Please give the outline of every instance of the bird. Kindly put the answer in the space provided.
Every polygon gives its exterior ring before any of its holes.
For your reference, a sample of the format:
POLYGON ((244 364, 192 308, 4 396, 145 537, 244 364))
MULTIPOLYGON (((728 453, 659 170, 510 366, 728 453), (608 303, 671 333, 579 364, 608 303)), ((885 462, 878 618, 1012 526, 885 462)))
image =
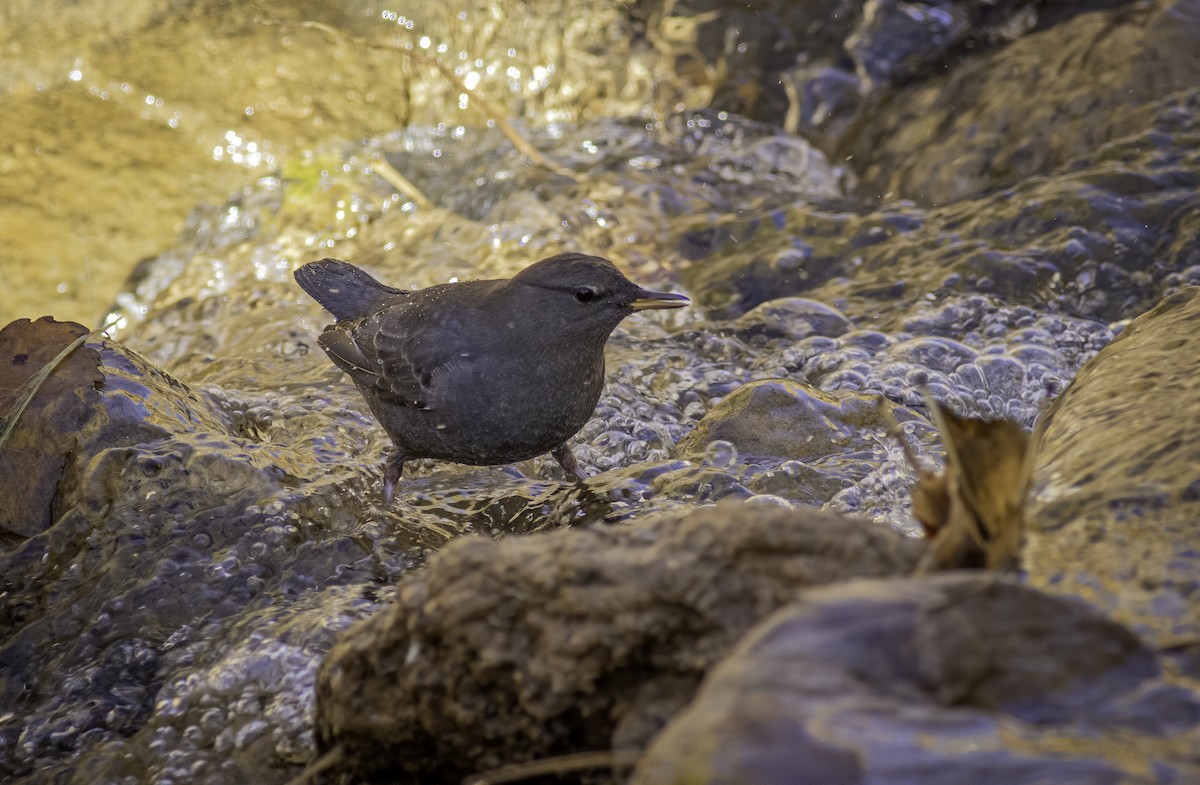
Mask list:
POLYGON ((406 461, 427 458, 477 466, 513 463, 549 452, 569 476, 583 482, 587 477, 566 444, 590 419, 604 387, 606 342, 621 320, 638 311, 686 307, 689 298, 677 293, 649 291, 631 282, 607 258, 567 252, 533 263, 511 278, 448 283, 410 291, 385 285, 349 262, 328 258, 306 264, 293 272, 298 285, 336 319, 317 336, 318 343, 336 366, 347 373, 393 444, 384 464, 384 504, 390 505, 406 461))

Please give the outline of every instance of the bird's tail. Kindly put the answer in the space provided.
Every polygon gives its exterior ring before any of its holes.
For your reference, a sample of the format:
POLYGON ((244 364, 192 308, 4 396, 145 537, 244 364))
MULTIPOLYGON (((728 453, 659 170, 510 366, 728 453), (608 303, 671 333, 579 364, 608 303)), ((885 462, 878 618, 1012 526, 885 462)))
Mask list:
POLYGON ((376 312, 386 298, 408 293, 406 291, 382 284, 360 268, 343 261, 329 258, 306 264, 294 271, 294 276, 300 287, 339 320, 364 318, 376 312))

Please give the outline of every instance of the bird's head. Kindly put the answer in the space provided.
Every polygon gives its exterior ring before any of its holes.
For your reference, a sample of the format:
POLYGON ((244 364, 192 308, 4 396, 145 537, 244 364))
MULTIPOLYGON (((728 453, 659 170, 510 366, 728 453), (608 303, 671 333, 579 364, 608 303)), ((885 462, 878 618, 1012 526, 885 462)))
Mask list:
POLYGON ((538 306, 569 324, 572 330, 603 331, 604 338, 627 316, 642 310, 680 308, 689 304, 688 298, 679 294, 646 290, 629 281, 611 261, 599 257, 573 253, 562 254, 539 261, 520 272, 511 280, 514 285, 539 290, 536 299, 538 306))

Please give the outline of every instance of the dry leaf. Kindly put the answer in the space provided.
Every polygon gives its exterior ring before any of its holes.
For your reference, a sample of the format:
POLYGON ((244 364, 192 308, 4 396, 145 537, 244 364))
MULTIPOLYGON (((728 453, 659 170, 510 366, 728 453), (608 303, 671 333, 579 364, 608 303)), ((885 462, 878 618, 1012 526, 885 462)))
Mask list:
POLYGON ((914 515, 922 524, 932 544, 919 565, 915 574, 957 569, 1017 570, 1024 536, 1024 501, 1029 485, 1033 450, 1028 436, 1020 426, 1010 420, 986 421, 960 417, 926 394, 929 410, 942 438, 946 454, 946 465, 940 474, 921 467, 905 442, 901 441, 907 459, 919 476, 912 492, 914 515))
POLYGON ((6 437, 0 441, 0 497, 6 501, 0 508, 0 547, 35 535, 51 525, 57 489, 70 455, 78 448, 78 431, 89 416, 95 388, 104 379, 99 370, 99 354, 89 347, 79 346, 65 359, 60 353, 91 333, 85 326, 44 317, 35 321, 20 318, 0 330, 0 433, 6 437))

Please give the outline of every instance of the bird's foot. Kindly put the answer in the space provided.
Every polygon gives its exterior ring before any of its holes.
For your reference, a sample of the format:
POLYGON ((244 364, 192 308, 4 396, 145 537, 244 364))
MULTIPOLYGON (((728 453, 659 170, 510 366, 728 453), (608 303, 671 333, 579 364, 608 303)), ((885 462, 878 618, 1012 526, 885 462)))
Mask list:
POLYGON ((551 454, 568 475, 572 477, 582 484, 590 477, 579 465, 568 446, 565 444, 551 451, 551 454))
POLYGON ((390 506, 393 498, 395 487, 402 475, 405 456, 397 450, 392 450, 387 453, 384 477, 384 498, 385 506, 390 506))

